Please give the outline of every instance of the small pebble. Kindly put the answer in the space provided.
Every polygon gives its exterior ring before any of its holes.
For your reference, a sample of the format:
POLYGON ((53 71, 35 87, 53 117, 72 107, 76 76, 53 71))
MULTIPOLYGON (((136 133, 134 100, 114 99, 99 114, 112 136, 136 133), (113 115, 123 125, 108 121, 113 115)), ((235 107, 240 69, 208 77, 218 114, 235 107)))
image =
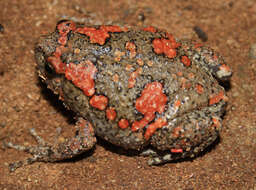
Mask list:
POLYGON ((206 42, 208 40, 208 36, 207 35, 199 26, 196 26, 193 28, 196 33, 200 39, 204 42, 206 42))
POLYGON ((255 43, 251 45, 249 52, 249 58, 254 59, 256 59, 256 43, 255 43))
POLYGON ((4 31, 4 27, 1 23, 0 25, 0 33, 3 33, 4 31))
POLYGON ((145 16, 143 12, 142 12, 140 13, 139 13, 138 17, 139 21, 140 21, 144 22, 145 20, 145 16))

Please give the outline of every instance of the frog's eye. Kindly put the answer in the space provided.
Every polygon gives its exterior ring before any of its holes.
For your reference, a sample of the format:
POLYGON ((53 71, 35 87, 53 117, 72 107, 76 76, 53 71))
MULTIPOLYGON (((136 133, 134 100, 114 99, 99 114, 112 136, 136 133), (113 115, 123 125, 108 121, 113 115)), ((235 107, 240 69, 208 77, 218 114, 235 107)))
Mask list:
POLYGON ((52 67, 51 63, 47 62, 44 67, 46 73, 51 74, 55 74, 55 72, 53 66, 52 67))

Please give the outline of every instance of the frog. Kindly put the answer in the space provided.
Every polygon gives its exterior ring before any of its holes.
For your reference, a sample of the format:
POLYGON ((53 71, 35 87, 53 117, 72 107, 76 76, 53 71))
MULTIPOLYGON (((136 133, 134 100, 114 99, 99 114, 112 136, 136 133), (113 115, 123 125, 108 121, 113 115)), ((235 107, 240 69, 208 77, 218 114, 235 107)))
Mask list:
POLYGON ((146 27, 136 27, 113 25, 90 25, 69 20, 62 20, 57 23, 55 31, 39 38, 34 50, 37 70, 39 77, 53 93, 57 95, 67 109, 75 113, 76 122, 73 126, 75 133, 73 137, 67 137, 64 141, 50 144, 38 135, 35 129, 30 129, 31 135, 35 137, 38 145, 32 146, 25 146, 6 142, 7 147, 30 153, 32 157, 10 164, 9 169, 13 171, 22 166, 38 162, 54 162, 72 158, 94 148, 98 137, 116 146, 121 147, 127 151, 132 150, 138 151, 143 156, 148 156, 148 165, 159 165, 177 160, 196 157, 219 138, 222 127, 222 121, 228 100, 225 90, 221 84, 229 80, 232 75, 232 71, 221 55, 212 49, 194 41, 176 38, 170 33, 152 26, 146 27))

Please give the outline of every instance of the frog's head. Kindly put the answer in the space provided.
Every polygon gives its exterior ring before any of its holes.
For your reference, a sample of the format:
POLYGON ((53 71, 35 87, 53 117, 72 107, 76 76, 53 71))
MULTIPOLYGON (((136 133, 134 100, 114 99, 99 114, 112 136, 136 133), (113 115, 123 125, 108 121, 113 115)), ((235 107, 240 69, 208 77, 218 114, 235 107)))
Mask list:
POLYGON ((229 80, 232 75, 232 72, 230 68, 225 62, 222 56, 220 55, 212 49, 208 47, 202 47, 195 52, 197 52, 194 57, 195 58, 196 58, 199 64, 207 70, 219 81, 224 82, 229 80))
POLYGON ((50 79, 58 74, 63 74, 66 66, 66 64, 62 62, 62 58, 65 53, 66 48, 65 47, 68 37, 71 31, 75 30, 76 26, 74 22, 66 20, 62 20, 57 23, 56 28, 56 32, 53 33, 45 36, 42 36, 39 41, 36 45, 35 50, 35 56, 39 73, 39 76, 45 81, 50 79))
POLYGON ((61 60, 61 51, 59 47, 58 46, 57 37, 56 33, 54 33, 49 35, 41 37, 35 47, 35 57, 37 65, 38 74, 44 83, 46 83, 49 88, 56 92, 61 84, 61 71, 62 73, 61 67, 63 67, 67 64, 62 63, 61 60))

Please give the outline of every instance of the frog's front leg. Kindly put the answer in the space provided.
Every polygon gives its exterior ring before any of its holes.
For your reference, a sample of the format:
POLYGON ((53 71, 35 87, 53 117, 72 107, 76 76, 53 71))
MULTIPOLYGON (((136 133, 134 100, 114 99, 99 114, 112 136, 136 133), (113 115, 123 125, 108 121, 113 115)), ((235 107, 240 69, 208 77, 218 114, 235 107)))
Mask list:
POLYGON ((28 158, 23 161, 18 161, 10 164, 9 167, 10 171, 15 171, 16 169, 25 165, 31 164, 38 161, 45 162, 53 162, 71 158, 80 154, 92 148, 96 142, 96 140, 93 127, 88 121, 83 119, 84 118, 79 118, 75 126, 75 136, 71 138, 65 140, 65 142, 59 143, 56 142, 55 144, 51 145, 43 140, 40 136, 38 136, 34 128, 30 130, 31 135, 35 138, 38 144, 37 146, 26 146, 16 145, 10 142, 5 143, 5 147, 12 148, 30 153, 33 157, 28 158))

